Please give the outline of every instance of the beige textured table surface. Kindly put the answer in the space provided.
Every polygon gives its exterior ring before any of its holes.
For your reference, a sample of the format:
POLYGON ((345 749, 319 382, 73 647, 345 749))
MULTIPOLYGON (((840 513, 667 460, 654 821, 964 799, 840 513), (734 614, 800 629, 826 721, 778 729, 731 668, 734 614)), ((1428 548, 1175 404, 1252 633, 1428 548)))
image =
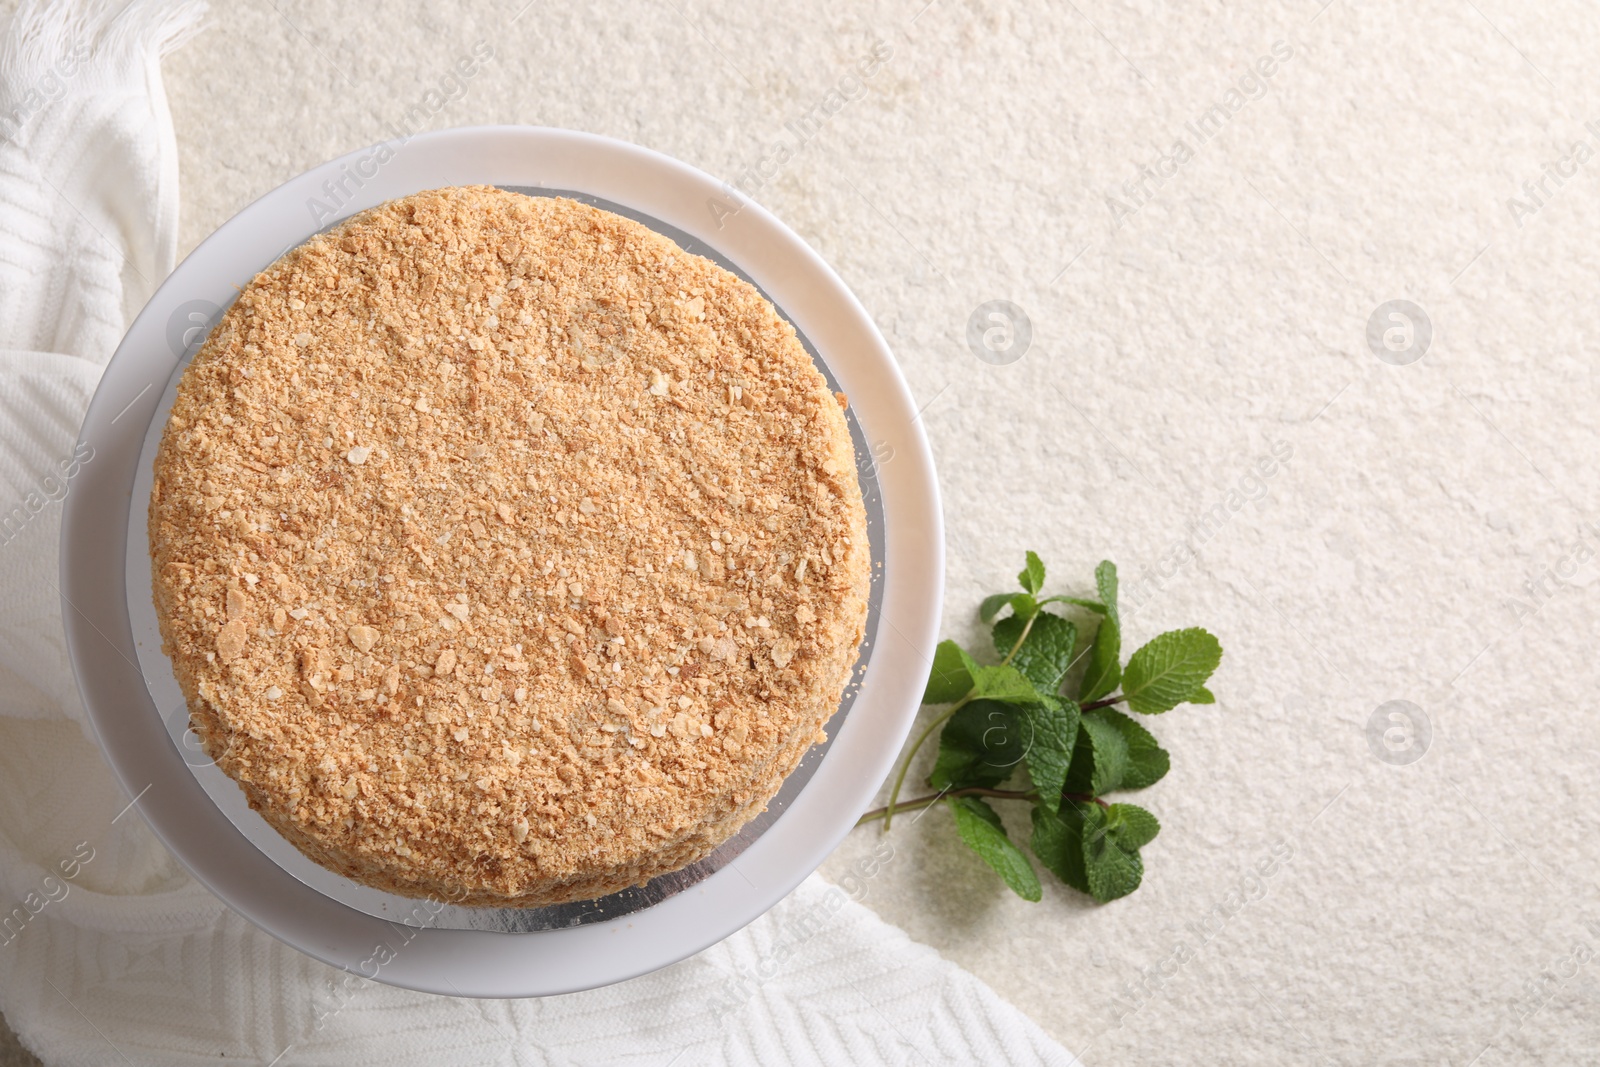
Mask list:
MULTIPOLYGON (((1583 1064, 1600 1048, 1600 934, 1594 576, 1598 382, 1585 346, 1600 334, 1600 159, 1600 98, 1592 74, 1600 16, 1578 3, 1445 0, 1162 5, 1094 0, 1055 5, 913 0, 860 4, 433 4, 389 0, 328 6, 216 3, 206 32, 164 65, 182 164, 184 250, 264 191, 323 159, 397 134, 409 110, 431 126, 522 122, 571 127, 635 141, 747 186, 834 265, 880 324, 919 400, 938 461, 950 538, 945 634, 974 641, 978 599, 1011 581, 1028 546, 1079 592, 1098 558, 1121 565, 1135 642, 1171 626, 1205 624, 1227 647, 1214 707, 1179 709, 1154 726, 1175 757, 1173 773, 1140 800, 1164 822, 1135 896, 1101 908, 1054 884, 1038 905, 1017 900, 958 845, 943 811, 894 831, 895 858, 864 882, 867 904, 990 983, 1091 1064, 1583 1064), (1032 346, 1009 366, 979 361, 964 336, 977 305, 1012 300, 1030 317, 1032 346), (1409 764, 1388 763, 1376 708, 1410 700, 1427 716, 1409 764), (1368 318, 1395 298, 1418 304, 1409 352, 1368 344, 1368 318), (464 83, 448 72, 481 41, 495 53, 464 83), (881 60, 861 89, 846 77, 877 47, 881 60), (1275 449, 1290 456, 1262 479, 1252 469, 1275 449), (1289 861, 1254 875, 1275 849, 1289 861)), ((863 830, 826 865, 840 879, 877 843, 863 830)))

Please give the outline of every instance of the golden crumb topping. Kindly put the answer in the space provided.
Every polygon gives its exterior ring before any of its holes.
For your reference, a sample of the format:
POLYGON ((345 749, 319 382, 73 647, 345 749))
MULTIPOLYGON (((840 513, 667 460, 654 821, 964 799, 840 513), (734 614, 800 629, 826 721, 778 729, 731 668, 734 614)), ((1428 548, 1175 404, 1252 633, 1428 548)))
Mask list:
POLYGON ((379 889, 488 905, 541 905, 611 893, 700 859, 762 809, 835 711, 863 633, 870 560, 854 457, 841 406, 790 327, 751 285, 634 221, 571 201, 470 186, 419 193, 360 214, 287 254, 244 288, 183 376, 157 458, 150 517, 156 602, 165 644, 202 740, 258 812, 312 859, 379 889))

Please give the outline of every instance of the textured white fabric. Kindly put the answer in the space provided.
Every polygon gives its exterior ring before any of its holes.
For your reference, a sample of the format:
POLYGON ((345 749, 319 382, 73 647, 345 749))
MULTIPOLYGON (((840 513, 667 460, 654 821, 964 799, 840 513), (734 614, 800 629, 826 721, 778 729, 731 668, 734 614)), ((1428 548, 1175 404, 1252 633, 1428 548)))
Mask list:
POLYGON ((815 876, 753 926, 683 964, 607 989, 540 1001, 468 1001, 409 993, 340 973, 283 946, 226 910, 179 869, 119 793, 84 730, 64 651, 55 581, 60 498, 91 455, 72 449, 82 411, 125 323, 173 264, 177 213, 176 163, 157 61, 197 26, 199 5, 135 0, 119 12, 113 3, 22 8, 0 50, 0 276, 0 503, 0 670, 0 969, 0 1008, 24 1042, 50 1064, 504 1064, 1074 1063, 1068 1055, 988 988, 815 876))

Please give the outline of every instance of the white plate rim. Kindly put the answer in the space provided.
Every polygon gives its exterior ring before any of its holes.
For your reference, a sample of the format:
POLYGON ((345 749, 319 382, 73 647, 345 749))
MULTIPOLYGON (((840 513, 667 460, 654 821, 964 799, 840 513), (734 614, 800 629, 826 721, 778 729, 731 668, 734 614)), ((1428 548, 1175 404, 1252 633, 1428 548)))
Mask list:
POLYGON ((538 126, 460 127, 364 148, 315 167, 260 197, 208 237, 157 289, 107 364, 78 438, 96 451, 72 484, 63 509, 60 578, 67 645, 88 719, 111 769, 158 837, 193 876, 251 923, 317 959, 389 984, 446 995, 509 997, 567 993, 624 980, 684 959, 743 927, 785 896, 837 846, 888 775, 915 715, 939 623, 944 559, 941 510, 930 450, 905 381, 871 319, 841 280, 807 244, 763 208, 693 167, 651 150, 597 135, 538 126), (514 934, 404 927, 357 912, 303 885, 258 851, 207 798, 175 750, 139 673, 124 591, 127 518, 140 444, 178 358, 166 341, 170 321, 183 303, 201 298, 225 305, 235 283, 338 217, 423 189, 467 184, 518 185, 578 190, 648 213, 718 248, 767 291, 813 342, 845 390, 872 447, 889 457, 878 468, 885 518, 885 570, 878 641, 853 712, 805 792, 739 859, 691 889, 623 919, 569 929, 514 934), (328 188, 341 190, 332 216, 312 210, 332 203, 328 188))

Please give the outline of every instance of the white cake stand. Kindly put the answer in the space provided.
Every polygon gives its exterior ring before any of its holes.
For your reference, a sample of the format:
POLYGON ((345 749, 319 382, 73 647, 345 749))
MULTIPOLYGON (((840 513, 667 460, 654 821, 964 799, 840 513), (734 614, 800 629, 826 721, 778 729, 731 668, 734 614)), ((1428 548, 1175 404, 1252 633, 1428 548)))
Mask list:
POLYGON ((166 280, 134 322, 105 371, 80 433, 97 458, 79 473, 64 506, 60 583, 67 642, 86 709, 109 765, 156 833, 191 873, 240 914, 273 935, 320 960, 389 984, 442 994, 504 998, 565 993, 620 981, 683 959, 740 929, 785 896, 837 846, 890 770, 915 714, 936 638, 943 574, 942 522, 931 456, 908 390, 883 340, 860 304, 808 246, 766 211, 698 170, 637 146, 590 135, 533 127, 484 127, 444 131, 358 151, 295 178, 247 207, 198 247, 166 280), (696 252, 713 256, 755 282, 794 324, 824 371, 847 395, 872 523, 875 566, 870 647, 827 746, 814 752, 767 813, 697 869, 588 906, 518 910, 422 907, 357 886, 308 862, 244 805, 242 794, 184 740, 186 716, 154 626, 144 518, 153 452, 182 367, 239 288, 283 252, 351 213, 425 189, 470 183, 577 194, 645 220, 696 252))

